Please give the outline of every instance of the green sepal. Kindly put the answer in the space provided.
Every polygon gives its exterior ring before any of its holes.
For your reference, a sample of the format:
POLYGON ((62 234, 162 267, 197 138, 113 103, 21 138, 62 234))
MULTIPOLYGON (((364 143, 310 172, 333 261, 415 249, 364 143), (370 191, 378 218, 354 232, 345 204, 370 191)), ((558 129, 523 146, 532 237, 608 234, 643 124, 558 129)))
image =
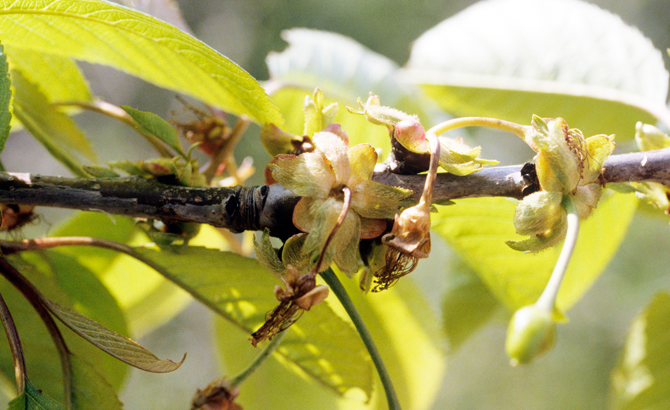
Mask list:
POLYGON ((312 97, 306 96, 303 111, 304 109, 305 121, 303 135, 312 136, 316 133, 322 131, 331 124, 333 123, 338 109, 338 105, 336 102, 324 107, 325 101, 323 93, 320 89, 316 88, 312 97))
POLYGON ((270 239, 269 230, 266 228, 262 234, 259 242, 258 243, 254 237, 254 248, 258 262, 268 271, 273 274, 278 278, 281 278, 285 272, 285 268, 281 261, 280 261, 276 251, 272 245, 270 239))
POLYGON ((136 127, 141 133, 152 136, 167 144, 170 148, 174 149, 177 153, 185 158, 187 157, 183 150, 176 131, 172 126, 159 116, 153 113, 141 111, 128 106, 119 106, 133 118, 136 127))

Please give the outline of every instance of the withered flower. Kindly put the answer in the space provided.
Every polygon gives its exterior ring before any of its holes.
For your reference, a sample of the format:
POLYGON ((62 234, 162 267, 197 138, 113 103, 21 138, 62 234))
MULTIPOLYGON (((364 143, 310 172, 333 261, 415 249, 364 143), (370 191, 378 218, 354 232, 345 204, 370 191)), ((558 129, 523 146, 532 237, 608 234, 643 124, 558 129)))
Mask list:
POLYGON ((231 388, 228 384, 226 379, 219 379, 211 383, 203 390, 198 389, 192 400, 191 410, 243 410, 242 406, 234 402, 239 393, 238 388, 231 388))
POLYGON ((323 302, 330 292, 326 285, 316 285, 316 271, 310 270, 311 263, 307 255, 301 254, 301 249, 305 242, 306 234, 294 235, 285 242, 280 261, 269 239, 269 233, 265 230, 260 243, 254 243, 259 262, 269 271, 279 277, 284 284, 285 289, 278 285, 273 289, 279 305, 267 314, 265 323, 255 332, 251 336, 251 341, 254 346, 265 339, 270 340, 280 332, 285 330, 298 320, 304 311, 308 311, 313 306, 323 302))

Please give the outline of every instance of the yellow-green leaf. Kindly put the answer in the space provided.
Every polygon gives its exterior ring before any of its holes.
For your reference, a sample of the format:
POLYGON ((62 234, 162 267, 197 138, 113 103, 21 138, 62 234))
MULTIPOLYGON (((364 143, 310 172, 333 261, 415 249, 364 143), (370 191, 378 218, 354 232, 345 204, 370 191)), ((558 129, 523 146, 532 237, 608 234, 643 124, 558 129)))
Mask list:
POLYGON ((76 175, 82 177, 87 177, 86 173, 82 170, 80 161, 76 154, 82 154, 91 159, 96 158, 87 139, 77 126, 72 119, 52 106, 38 86, 28 81, 20 71, 12 71, 12 84, 15 89, 13 111, 15 116, 33 136, 37 140, 46 148, 48 152, 67 167, 76 175))
POLYGON ((170 124, 154 113, 140 111, 128 106, 122 106, 120 107, 131 116, 135 122, 135 125, 141 133, 152 135, 165 143, 177 152, 184 157, 186 157, 180 142, 176 131, 170 124))
POLYGON ((619 17, 585 2, 574 0, 535 1, 531 0, 495 0, 476 4, 425 32, 414 43, 406 74, 410 82, 417 84, 445 110, 459 116, 488 116, 527 124, 532 115, 566 118, 571 127, 582 129, 586 136, 597 134, 616 134, 619 140, 633 138, 636 121, 655 123, 657 118, 668 124, 670 119, 665 103, 668 87, 668 76, 661 53, 636 29, 626 25, 619 17))
MULTIPOLYGON (((548 249, 538 254, 529 254, 513 250, 506 245, 504 241, 525 239, 515 233, 513 218, 517 201, 501 198, 459 199, 454 206, 439 207, 439 215, 433 215, 433 229, 440 234, 482 279, 496 296, 512 311, 535 302, 545 287, 559 253, 561 246, 548 249)), ((561 311, 567 311, 584 293, 603 271, 614 254, 627 230, 637 205, 637 199, 632 195, 610 193, 610 197, 602 200, 595 211, 581 226, 577 245, 558 295, 557 308, 561 311)))
POLYGON ((613 371, 611 380, 612 402, 612 409, 621 410, 648 409, 666 409, 670 404, 670 379, 667 374, 670 370, 670 351, 669 347, 670 335, 670 295, 666 292, 659 292, 649 305, 635 319, 630 327, 625 346, 618 365, 613 371))
MULTIPOLYGON (((249 335, 265 321, 265 315, 278 304, 273 292, 274 287, 279 283, 273 274, 266 271, 257 261, 231 253, 198 247, 166 247, 161 251, 137 247, 136 252, 163 275, 187 291, 195 298, 235 324, 249 335)), ((353 327, 334 314, 326 304, 319 304, 306 313, 291 327, 276 352, 289 367, 311 377, 336 392, 341 394, 353 388, 360 388, 369 396, 372 390, 372 366, 365 349, 353 327)))
POLYGON ((41 0, 26 2, 3 0, 0 4, 0 36, 4 44, 110 66, 162 87, 189 95, 238 115, 244 114, 261 123, 269 122, 282 125, 281 115, 262 89, 251 76, 233 62, 195 38, 164 22, 137 11, 105 1, 67 0, 41 0))

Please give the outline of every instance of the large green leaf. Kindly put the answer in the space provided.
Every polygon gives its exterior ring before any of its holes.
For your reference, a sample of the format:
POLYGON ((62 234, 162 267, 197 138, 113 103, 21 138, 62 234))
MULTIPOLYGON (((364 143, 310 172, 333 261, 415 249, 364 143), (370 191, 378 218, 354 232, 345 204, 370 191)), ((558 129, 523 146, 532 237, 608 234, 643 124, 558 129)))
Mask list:
POLYGON ((302 135, 304 122, 303 105, 306 95, 312 95, 313 90, 318 87, 322 90, 327 100, 327 104, 338 101, 339 109, 335 122, 341 124, 344 130, 349 134, 351 145, 366 142, 383 149, 386 155, 390 150, 390 139, 386 127, 369 123, 364 116, 351 114, 346 111, 346 106, 358 108, 357 99, 366 100, 370 92, 379 95, 382 103, 420 116, 423 120, 428 121, 424 108, 416 97, 417 90, 403 83, 398 76, 399 67, 389 59, 366 48, 350 38, 334 33, 305 29, 293 29, 282 32, 282 37, 289 43, 289 47, 281 53, 272 53, 266 58, 271 77, 266 86, 272 97, 286 119, 286 130, 297 135, 302 135))
MULTIPOLYGON (((136 252, 153 267, 173 282, 187 291, 195 298, 234 323, 249 334, 258 328, 265 320, 266 313, 277 305, 273 290, 278 283, 275 277, 264 269, 257 261, 231 253, 198 247, 168 247, 161 251, 137 247, 136 252)), ((276 352, 280 357, 302 373, 308 375, 337 392, 344 393, 353 388, 360 388, 369 396, 372 389, 371 364, 364 347, 352 326, 337 316, 324 303, 314 307, 292 326, 276 352)))
POLYGON ((82 154, 91 159, 96 158, 87 139, 71 118, 59 111, 48 101, 46 96, 40 91, 39 87, 26 79, 20 71, 12 71, 12 84, 15 90, 14 97, 13 111, 15 116, 32 135, 37 140, 44 146, 51 155, 67 167, 77 176, 86 177, 77 154, 82 154))
POLYGON ((65 408, 48 396, 43 394, 41 390, 37 388, 26 378, 26 387, 23 393, 9 403, 8 410, 65 410, 65 408))
MULTIPOLYGON (((59 249, 60 253, 73 256, 82 265, 97 275, 117 301, 123 312, 130 334, 134 337, 138 337, 165 323, 177 314, 192 300, 188 294, 168 281, 146 265, 130 257, 110 250, 93 247, 64 247, 59 249)), ((51 236, 88 236, 137 245, 147 242, 147 237, 136 228, 132 218, 116 216, 112 217, 104 213, 81 212, 74 215, 50 232, 51 236)), ((223 246, 222 242, 213 228, 204 225, 199 235, 192 239, 192 243, 208 242, 210 246, 223 246)), ((103 323, 109 323, 111 328, 126 335, 126 330, 113 327, 112 323, 91 317, 103 323)))
POLYGON ((11 83, 9 76, 9 70, 6 55, 4 54, 2 45, 0 45, 0 153, 4 149, 5 143, 10 131, 10 123, 12 118, 11 111, 12 98, 11 83))
POLYGON ((113 387, 101 376, 91 364, 75 355, 70 354, 69 357, 72 369, 72 410, 121 410, 123 407, 116 394, 113 387))
MULTIPOLYGON (((425 298, 416 288, 410 279, 406 279, 385 292, 365 295, 358 289, 358 282, 340 274, 339 276, 367 325, 381 353, 403 408, 418 410, 429 410, 440 387, 445 368, 445 363, 442 348, 445 342, 440 333, 434 313, 427 305, 425 298)), ((387 410, 388 406, 379 378, 375 377, 374 394, 368 403, 362 393, 353 391, 343 397, 338 397, 321 388, 315 383, 308 383, 293 374, 274 360, 270 359, 241 385, 239 403, 247 410, 257 410, 271 408, 275 410, 312 409, 335 410, 387 410)), ((227 374, 231 375, 243 368, 252 360, 257 351, 235 337, 236 331, 230 324, 220 321, 217 325, 218 345, 227 374)), ((331 296, 325 301, 339 314, 346 315, 339 302, 331 296)), ((298 323, 308 315, 308 311, 298 323)))
POLYGON ((617 410, 652 409, 666 409, 670 404, 670 353, 669 345, 670 339, 670 295, 666 292, 660 292, 652 301, 643 312, 638 315, 632 323, 620 361, 612 376, 612 408, 617 410))
POLYGON ((263 90, 249 74, 225 57, 198 40, 170 25, 147 15, 128 8, 104 1, 68 0, 42 0, 26 2, 3 0, 0 4, 0 37, 6 45, 28 48, 37 51, 110 66, 160 86, 189 95, 238 115, 244 114, 261 123, 268 122, 282 124, 282 118, 263 90))
MULTIPOLYGON (((508 240, 519 240, 523 238, 515 233, 513 217, 517 201, 503 198, 458 199, 455 205, 440 207, 438 215, 433 215, 433 227, 478 274, 496 296, 512 311, 535 302, 544 288, 560 251, 560 246, 548 249, 538 254, 528 254, 513 250, 504 243, 508 240)), ((637 199, 632 195, 609 193, 613 194, 602 200, 597 209, 581 226, 577 245, 558 295, 557 306, 561 311, 566 311, 580 298, 605 268, 616 251, 628 227, 637 205, 637 199)))
POLYGON ((657 118, 670 125, 670 117, 665 106, 668 84, 668 75, 660 52, 637 30, 628 26, 618 17, 595 6, 576 0, 494 0, 476 4, 427 31, 414 43, 406 74, 409 82, 422 85, 425 91, 447 111, 460 116, 488 116, 528 124, 533 113, 545 117, 564 117, 572 127, 581 129, 587 135, 600 133, 615 134, 621 138, 632 139, 637 120, 653 124, 657 118))

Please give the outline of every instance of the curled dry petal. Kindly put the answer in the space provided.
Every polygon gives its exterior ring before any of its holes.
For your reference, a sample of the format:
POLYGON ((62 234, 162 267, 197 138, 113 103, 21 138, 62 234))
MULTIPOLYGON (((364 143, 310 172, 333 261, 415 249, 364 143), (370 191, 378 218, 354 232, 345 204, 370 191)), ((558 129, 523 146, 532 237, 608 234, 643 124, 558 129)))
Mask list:
POLYGON ((384 235, 382 239, 383 243, 404 253, 416 258, 425 258, 429 255, 431 246, 430 237, 430 207, 427 202, 422 202, 417 205, 404 210, 401 214, 396 216, 391 233, 384 235))

